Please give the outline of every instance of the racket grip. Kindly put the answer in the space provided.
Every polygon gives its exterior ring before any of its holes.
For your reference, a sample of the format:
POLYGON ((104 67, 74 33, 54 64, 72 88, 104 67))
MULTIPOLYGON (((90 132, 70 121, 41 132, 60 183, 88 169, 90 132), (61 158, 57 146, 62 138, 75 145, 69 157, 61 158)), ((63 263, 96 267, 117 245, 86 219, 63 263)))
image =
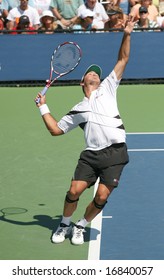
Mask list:
MULTIPOLYGON (((40 92, 43 97, 46 93, 49 87, 46 85, 42 91, 40 92)), ((40 101, 40 98, 39 98, 35 101, 36 103, 37 105, 40 101)))

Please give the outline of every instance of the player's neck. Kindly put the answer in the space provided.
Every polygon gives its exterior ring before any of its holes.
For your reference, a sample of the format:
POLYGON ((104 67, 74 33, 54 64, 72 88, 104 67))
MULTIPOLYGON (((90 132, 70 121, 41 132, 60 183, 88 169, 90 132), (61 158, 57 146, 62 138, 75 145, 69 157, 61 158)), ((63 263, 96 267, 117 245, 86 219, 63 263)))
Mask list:
POLYGON ((92 92, 97 89, 97 86, 93 85, 88 85, 84 86, 84 92, 86 97, 89 98, 90 98, 92 92))

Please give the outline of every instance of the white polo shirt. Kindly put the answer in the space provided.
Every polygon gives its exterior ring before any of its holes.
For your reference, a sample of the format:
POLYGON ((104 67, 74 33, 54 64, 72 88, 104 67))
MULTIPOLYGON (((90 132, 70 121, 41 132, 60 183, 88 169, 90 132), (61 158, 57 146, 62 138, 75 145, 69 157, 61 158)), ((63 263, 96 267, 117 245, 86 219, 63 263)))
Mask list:
MULTIPOLYGON (((104 7, 101 3, 97 2, 96 3, 93 9, 92 10, 90 9, 90 10, 94 12, 93 22, 92 25, 95 26, 93 25, 97 26, 98 29, 103 29, 104 27, 104 22, 108 20, 109 18, 104 7)), ((86 5, 87 4, 83 4, 78 8, 77 13, 79 18, 80 17, 82 12, 84 12, 84 11, 89 9, 86 5)))
POLYGON ((22 10, 21 11, 20 6, 14 8, 10 10, 8 16, 7 15, 7 20, 11 21, 15 21, 14 22, 23 15, 24 15, 28 16, 31 24, 33 26, 40 24, 40 20, 38 12, 36 9, 28 5, 28 6, 27 10, 22 10))
POLYGON ((74 106, 68 114, 61 119, 58 123, 58 127, 65 133, 71 130, 79 125, 80 127, 84 129, 84 134, 86 145, 86 149, 91 150, 100 150, 106 147, 110 146, 115 143, 121 143, 126 141, 126 136, 125 131, 122 120, 121 120, 117 104, 117 99, 116 95, 118 86, 120 82, 117 79, 114 69, 108 77, 103 80, 97 90, 95 90, 91 93, 90 98, 84 97, 83 101, 74 106))

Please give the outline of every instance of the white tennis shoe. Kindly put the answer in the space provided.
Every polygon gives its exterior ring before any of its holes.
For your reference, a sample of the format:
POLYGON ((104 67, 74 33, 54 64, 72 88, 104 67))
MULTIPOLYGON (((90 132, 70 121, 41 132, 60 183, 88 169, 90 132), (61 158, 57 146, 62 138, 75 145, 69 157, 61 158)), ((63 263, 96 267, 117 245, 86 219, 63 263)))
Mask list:
POLYGON ((61 243, 65 240, 66 236, 67 236, 71 233, 72 227, 70 226, 68 226, 62 223, 61 222, 57 229, 55 233, 54 232, 51 239, 53 243, 61 243))
POLYGON ((79 226, 75 225, 72 230, 72 237, 71 241, 73 245, 80 245, 84 243, 84 237, 83 232, 86 230, 81 226, 79 226))

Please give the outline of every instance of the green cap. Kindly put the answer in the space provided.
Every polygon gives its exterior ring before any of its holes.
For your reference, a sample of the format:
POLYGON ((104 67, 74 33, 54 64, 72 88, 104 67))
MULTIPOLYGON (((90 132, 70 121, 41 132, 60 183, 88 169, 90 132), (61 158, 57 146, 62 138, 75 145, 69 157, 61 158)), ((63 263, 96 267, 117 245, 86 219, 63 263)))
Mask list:
POLYGON ((98 74, 99 78, 101 78, 102 72, 102 71, 101 67, 97 66, 99 65, 93 64, 89 66, 85 72, 81 80, 82 82, 86 74, 92 71, 98 74))

